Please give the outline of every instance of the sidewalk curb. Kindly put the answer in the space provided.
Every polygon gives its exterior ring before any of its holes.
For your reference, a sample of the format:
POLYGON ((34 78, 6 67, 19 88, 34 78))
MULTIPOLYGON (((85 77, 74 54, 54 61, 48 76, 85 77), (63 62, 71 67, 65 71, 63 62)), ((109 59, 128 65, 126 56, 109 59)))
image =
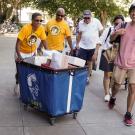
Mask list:
POLYGON ((18 33, 8 33, 4 34, 0 34, 0 36, 9 37, 17 37, 18 33))

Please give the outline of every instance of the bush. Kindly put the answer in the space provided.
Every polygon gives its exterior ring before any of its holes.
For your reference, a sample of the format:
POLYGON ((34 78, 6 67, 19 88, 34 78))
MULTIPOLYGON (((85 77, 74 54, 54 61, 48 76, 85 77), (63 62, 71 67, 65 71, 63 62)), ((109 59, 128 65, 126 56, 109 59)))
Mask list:
POLYGON ((21 23, 20 23, 17 24, 19 30, 25 25, 21 23))

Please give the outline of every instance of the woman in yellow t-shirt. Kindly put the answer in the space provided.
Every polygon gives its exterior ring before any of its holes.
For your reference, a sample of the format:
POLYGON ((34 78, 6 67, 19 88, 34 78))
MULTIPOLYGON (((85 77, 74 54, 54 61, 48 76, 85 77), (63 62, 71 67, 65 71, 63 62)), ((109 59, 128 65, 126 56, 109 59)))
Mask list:
MULTIPOLYGON (((39 13, 33 13, 32 16, 32 23, 28 24, 27 24, 24 26, 23 26, 18 35, 16 43, 16 49, 15 47, 16 51, 15 50, 16 54, 16 58, 18 61, 22 61, 25 58, 30 57, 34 55, 37 49, 37 41, 39 39, 41 40, 42 44, 43 45, 45 49, 47 49, 46 40, 46 35, 44 31, 44 27, 41 25, 42 19, 42 15, 39 13)), ((15 76, 16 80, 16 85, 14 89, 15 95, 17 90, 18 89, 16 89, 18 85, 17 86, 18 82, 18 74, 17 72, 15 76)), ((38 48, 39 50, 40 48, 40 47, 38 48)))
MULTIPOLYGON (((46 36, 44 31, 44 27, 41 25, 42 19, 42 15, 39 13, 33 13, 32 16, 32 22, 31 24, 27 24, 24 26, 23 26, 18 35, 16 43, 16 50, 17 58, 18 60, 22 60, 27 57, 33 56, 37 49, 37 40, 40 39, 45 49, 47 48, 46 43, 46 36)), ((38 49, 40 49, 39 47, 38 49)))

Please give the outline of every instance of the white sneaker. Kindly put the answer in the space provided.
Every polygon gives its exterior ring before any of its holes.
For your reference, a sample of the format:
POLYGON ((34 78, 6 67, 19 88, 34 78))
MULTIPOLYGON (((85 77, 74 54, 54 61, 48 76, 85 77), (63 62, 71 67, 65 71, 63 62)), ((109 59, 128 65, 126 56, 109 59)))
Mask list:
POLYGON ((90 78, 88 76, 87 78, 87 84, 89 84, 89 82, 90 78))
POLYGON ((109 102, 110 100, 110 95, 107 94, 107 96, 106 94, 104 98, 105 102, 109 102))

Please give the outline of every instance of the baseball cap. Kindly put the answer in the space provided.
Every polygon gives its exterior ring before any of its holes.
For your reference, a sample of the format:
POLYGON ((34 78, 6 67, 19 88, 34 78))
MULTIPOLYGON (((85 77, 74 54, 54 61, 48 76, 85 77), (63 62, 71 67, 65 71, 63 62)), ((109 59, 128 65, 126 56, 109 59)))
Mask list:
POLYGON ((135 3, 134 3, 130 6, 129 10, 129 14, 134 8, 135 10, 135 3))
POLYGON ((85 10, 83 14, 83 17, 91 17, 91 11, 89 10, 85 10))

